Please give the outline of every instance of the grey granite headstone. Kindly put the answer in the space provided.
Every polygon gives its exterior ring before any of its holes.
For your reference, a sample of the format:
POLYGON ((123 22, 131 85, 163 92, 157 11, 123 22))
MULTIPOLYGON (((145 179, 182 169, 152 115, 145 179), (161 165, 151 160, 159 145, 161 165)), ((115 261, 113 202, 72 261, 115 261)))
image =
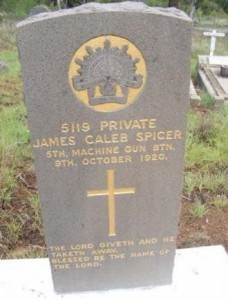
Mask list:
POLYGON ((29 118, 43 218, 55 289, 59 293, 65 292, 151 286, 171 283, 182 183, 186 115, 189 97, 189 68, 191 21, 185 14, 175 9, 166 9, 151 8, 141 3, 130 3, 116 4, 88 4, 72 10, 57 12, 23 21, 18 25, 17 34, 24 83, 25 95, 29 118))

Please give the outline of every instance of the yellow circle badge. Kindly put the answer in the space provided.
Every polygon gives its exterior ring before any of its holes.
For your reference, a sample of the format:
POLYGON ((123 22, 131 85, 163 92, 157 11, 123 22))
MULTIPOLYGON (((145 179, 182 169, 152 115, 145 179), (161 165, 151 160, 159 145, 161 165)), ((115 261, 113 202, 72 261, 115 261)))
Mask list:
POLYGON ((121 110, 134 102, 144 86, 146 78, 146 66, 143 56, 137 47, 127 39, 117 36, 107 35, 92 39, 84 43, 75 53, 71 61, 69 69, 69 80, 71 88, 75 96, 88 107, 96 111, 103 112, 111 112, 121 110))

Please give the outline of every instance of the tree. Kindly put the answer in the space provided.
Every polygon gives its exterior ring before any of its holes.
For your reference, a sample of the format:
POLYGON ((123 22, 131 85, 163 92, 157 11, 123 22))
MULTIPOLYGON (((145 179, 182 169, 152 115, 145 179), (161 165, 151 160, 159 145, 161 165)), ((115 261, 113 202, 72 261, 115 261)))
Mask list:
POLYGON ((179 0, 169 0, 169 7, 178 7, 179 5, 179 0))
POLYGON ((227 14, 228 12, 228 1, 226 0, 216 0, 215 2, 217 3, 219 7, 221 7, 227 14))

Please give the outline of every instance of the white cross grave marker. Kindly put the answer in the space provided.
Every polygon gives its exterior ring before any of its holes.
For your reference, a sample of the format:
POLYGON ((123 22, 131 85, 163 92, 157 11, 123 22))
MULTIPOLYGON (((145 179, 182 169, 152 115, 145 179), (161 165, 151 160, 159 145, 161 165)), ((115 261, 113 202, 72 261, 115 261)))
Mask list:
POLYGON ((216 38, 219 37, 224 37, 225 35, 224 33, 220 33, 215 30, 214 30, 210 32, 206 32, 202 33, 205 35, 203 36, 209 36, 211 37, 210 48, 210 53, 209 57, 211 58, 215 55, 214 54, 216 43, 216 38))

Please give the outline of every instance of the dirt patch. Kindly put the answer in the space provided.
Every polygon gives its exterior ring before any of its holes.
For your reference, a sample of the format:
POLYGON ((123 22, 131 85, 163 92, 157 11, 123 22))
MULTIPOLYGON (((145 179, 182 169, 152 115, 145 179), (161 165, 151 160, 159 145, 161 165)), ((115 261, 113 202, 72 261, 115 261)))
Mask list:
POLYGON ((179 231, 177 239, 177 247, 180 248, 196 247, 201 246, 217 245, 218 244, 223 245, 228 252, 228 207, 224 208, 217 208, 212 205, 208 205, 208 212, 206 216, 199 218, 191 217, 189 211, 194 202, 182 201, 182 206, 179 225, 179 231))

